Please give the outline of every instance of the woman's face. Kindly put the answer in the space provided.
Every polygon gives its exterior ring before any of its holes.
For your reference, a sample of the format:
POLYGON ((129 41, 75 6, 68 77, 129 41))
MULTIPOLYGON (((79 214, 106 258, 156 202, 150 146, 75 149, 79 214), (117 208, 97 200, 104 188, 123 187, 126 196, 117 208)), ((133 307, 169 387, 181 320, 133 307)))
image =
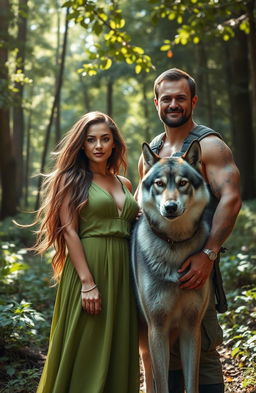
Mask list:
POLYGON ((90 162, 93 163, 99 164, 103 163, 107 163, 107 161, 111 155, 112 151, 115 146, 112 132, 106 124, 102 122, 103 123, 99 123, 93 124, 88 128, 84 144, 84 150, 87 157, 90 162))

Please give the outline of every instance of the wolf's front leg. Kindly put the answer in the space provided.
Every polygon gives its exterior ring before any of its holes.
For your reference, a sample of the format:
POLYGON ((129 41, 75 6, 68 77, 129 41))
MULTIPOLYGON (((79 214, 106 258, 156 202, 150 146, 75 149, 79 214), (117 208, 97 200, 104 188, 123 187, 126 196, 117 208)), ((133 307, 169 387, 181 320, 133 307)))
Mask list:
POLYGON ((154 387, 152 369, 151 358, 149 349, 148 338, 148 331, 147 327, 145 323, 141 323, 140 328, 139 343, 140 355, 142 362, 144 374, 144 391, 147 393, 154 393, 154 387))
POLYGON ((185 380, 186 392, 191 393, 198 393, 199 385, 199 368, 201 345, 201 339, 200 322, 195 326, 183 326, 180 336, 180 350, 183 369, 184 379, 185 380))
POLYGON ((155 393, 168 393, 168 382, 169 360, 170 357, 169 352, 169 338, 167 329, 162 330, 157 326, 150 324, 148 327, 148 336, 152 365, 153 374, 155 390, 155 393))

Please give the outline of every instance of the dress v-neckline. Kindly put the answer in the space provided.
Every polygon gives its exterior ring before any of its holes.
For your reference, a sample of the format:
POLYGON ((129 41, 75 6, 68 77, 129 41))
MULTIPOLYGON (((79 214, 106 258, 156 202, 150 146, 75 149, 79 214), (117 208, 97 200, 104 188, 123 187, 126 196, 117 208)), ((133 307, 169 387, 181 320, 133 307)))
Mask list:
POLYGON ((123 192, 125 196, 124 204, 123 205, 122 209, 119 214, 119 210, 116 201, 112 195, 104 188, 94 181, 92 181, 92 184, 96 185, 98 188, 102 190, 105 194, 111 198, 114 204, 119 218, 121 217, 124 211, 125 206, 127 198, 127 193, 124 186, 122 182, 118 179, 120 181, 123 192))

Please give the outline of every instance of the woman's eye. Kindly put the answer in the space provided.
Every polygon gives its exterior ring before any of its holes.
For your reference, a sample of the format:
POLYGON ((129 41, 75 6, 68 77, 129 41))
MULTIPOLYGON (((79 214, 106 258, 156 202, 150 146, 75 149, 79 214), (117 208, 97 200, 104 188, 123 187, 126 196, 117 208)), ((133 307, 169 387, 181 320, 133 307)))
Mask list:
POLYGON ((104 142, 107 142, 111 139, 109 137, 105 137, 104 140, 104 142))
POLYGON ((160 180, 156 180, 158 181, 155 181, 155 184, 159 187, 164 187, 164 182, 160 180))
POLYGON ((93 143, 94 141, 94 139, 90 138, 88 138, 87 141, 87 143, 93 143))

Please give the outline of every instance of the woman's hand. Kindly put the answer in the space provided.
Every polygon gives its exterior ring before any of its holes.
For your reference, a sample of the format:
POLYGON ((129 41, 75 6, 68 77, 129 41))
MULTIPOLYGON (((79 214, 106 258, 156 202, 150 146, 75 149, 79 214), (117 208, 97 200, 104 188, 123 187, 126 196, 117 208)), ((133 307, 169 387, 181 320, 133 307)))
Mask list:
POLYGON ((87 289, 84 285, 81 290, 82 303, 82 307, 84 311, 85 311, 89 314, 95 315, 100 313, 101 309, 101 297, 98 289, 96 285, 91 289, 87 287, 87 289))

